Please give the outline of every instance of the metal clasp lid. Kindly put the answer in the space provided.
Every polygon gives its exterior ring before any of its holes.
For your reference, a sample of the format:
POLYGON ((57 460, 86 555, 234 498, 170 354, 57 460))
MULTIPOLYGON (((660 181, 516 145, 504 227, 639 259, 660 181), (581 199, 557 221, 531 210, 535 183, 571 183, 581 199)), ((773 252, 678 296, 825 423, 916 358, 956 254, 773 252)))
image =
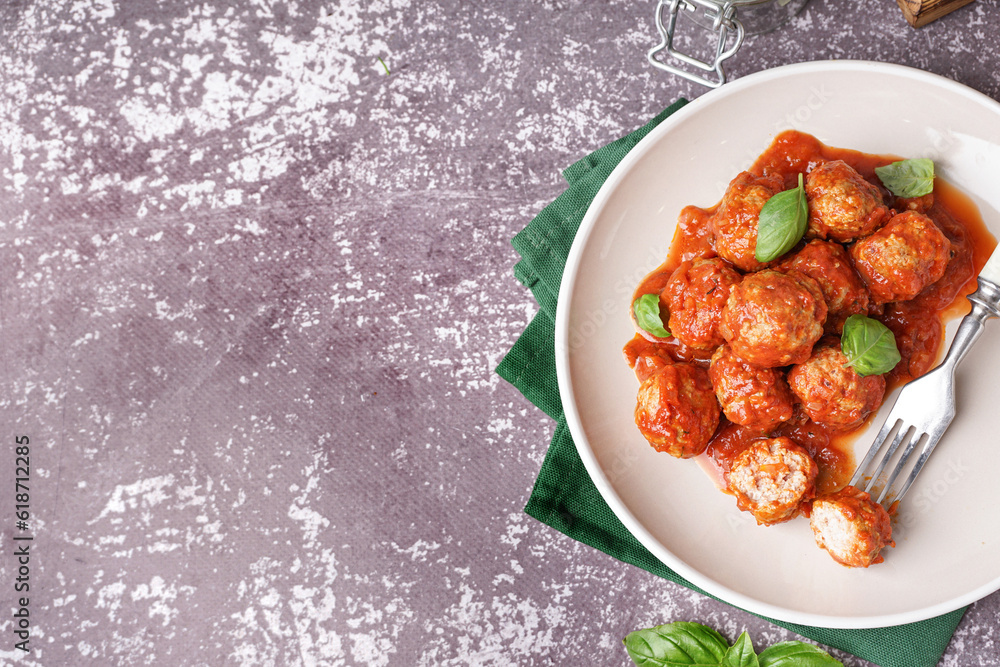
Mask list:
POLYGON ((713 88, 721 86, 726 80, 726 75, 723 67, 724 61, 731 57, 742 45, 745 35, 745 30, 737 15, 737 8, 732 0, 722 2, 710 0, 660 0, 656 9, 655 19, 657 28, 661 36, 661 43, 648 52, 648 60, 654 66, 697 83, 713 88), (677 50, 674 46, 673 42, 678 16, 681 9, 688 11, 704 11, 719 39, 713 62, 707 62, 677 50), (654 57, 662 51, 666 51, 667 55, 702 71, 715 73, 717 80, 712 80, 701 74, 678 67, 654 57), (726 48, 731 33, 735 33, 735 40, 731 47, 726 48), (669 19, 665 28, 663 18, 665 10, 669 10, 669 19))

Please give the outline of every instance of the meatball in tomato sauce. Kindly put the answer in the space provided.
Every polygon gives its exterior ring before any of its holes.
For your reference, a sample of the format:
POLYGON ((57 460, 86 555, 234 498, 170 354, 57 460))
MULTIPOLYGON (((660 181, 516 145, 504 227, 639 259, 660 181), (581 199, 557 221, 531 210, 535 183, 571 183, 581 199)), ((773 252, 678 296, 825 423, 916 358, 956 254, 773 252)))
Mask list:
POLYGON ((818 498, 813 502, 810 515, 810 523, 817 545, 827 551, 837 562, 849 567, 866 567, 884 560, 880 553, 883 548, 895 546, 892 536, 890 516, 882 506, 872 500, 869 494, 854 487, 848 486, 836 493, 818 498))
POLYGON ((755 258, 759 217, 762 207, 771 197, 784 189, 783 179, 779 176, 757 176, 748 172, 742 172, 731 182, 712 219, 712 224, 715 241, 715 249, 718 255, 743 271, 755 271, 765 266, 755 258))
POLYGON ((951 256, 951 243, 930 217, 915 211, 906 211, 892 217, 886 225, 876 233, 860 240, 850 248, 850 255, 858 272, 867 285, 874 299, 880 303, 913 299, 923 288, 939 280, 944 274, 951 256))
POLYGON ((724 413, 730 421, 759 433, 770 432, 781 423, 790 420, 794 413, 794 398, 782 372, 773 368, 758 368, 737 357, 727 344, 717 349, 711 360, 709 376, 716 395, 724 413))
POLYGON ((671 274, 662 294, 667 301, 669 313, 668 327, 672 335, 687 346, 698 349, 711 350, 721 345, 724 341, 718 329, 722 311, 729 296, 731 287, 740 281, 741 275, 721 258, 686 260, 671 274))
POLYGON ((781 272, 767 269, 744 277, 741 283, 733 287, 721 317, 720 332, 737 356, 754 365, 764 368, 800 363, 809 358, 813 346, 822 335, 827 314, 827 309, 820 286, 815 280, 798 271, 781 272))
POLYGON ((791 390, 800 401, 805 412, 812 421, 841 429, 859 426, 867 416, 881 405, 886 385, 885 378, 881 375, 860 376, 853 368, 847 366, 848 360, 841 350, 838 338, 816 346, 810 358, 803 363, 794 366, 788 373, 788 382, 791 390))
POLYGON ((641 433, 656 450, 680 458, 689 458, 701 454, 709 443, 720 421, 720 409, 706 371, 700 367, 686 363, 678 363, 666 366, 645 380, 638 391, 635 421, 641 433))
POLYGON ((867 314, 870 299, 867 287, 854 269, 848 254, 840 244, 833 242, 816 239, 808 243, 794 255, 779 266, 781 270, 797 270, 814 279, 819 285, 828 308, 828 317, 825 324, 826 332, 840 333, 847 318, 854 314, 867 314))
POLYGON ((877 187, 862 177, 852 166, 841 160, 831 160, 820 164, 809 172, 805 180, 805 190, 809 205, 808 231, 811 236, 845 242, 868 235, 880 227, 890 214, 883 202, 881 193, 877 187))
POLYGON ((818 474, 818 466, 806 450, 789 438, 779 437, 756 441, 736 457, 728 476, 729 487, 736 497, 738 507, 753 514, 759 525, 770 525, 787 521, 799 515, 801 504, 815 495, 815 480, 818 474))

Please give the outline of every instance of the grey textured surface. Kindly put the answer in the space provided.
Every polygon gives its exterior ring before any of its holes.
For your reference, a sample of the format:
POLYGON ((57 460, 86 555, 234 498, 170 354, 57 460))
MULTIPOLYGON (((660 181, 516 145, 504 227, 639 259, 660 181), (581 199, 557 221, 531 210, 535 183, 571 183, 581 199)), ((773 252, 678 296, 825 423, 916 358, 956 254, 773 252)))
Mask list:
MULTIPOLYGON (((676 620, 705 621, 733 639, 746 627, 759 647, 794 636, 751 615, 696 595, 565 538, 521 513, 554 425, 492 371, 536 310, 530 294, 514 280, 509 238, 564 187, 558 170, 640 124, 679 96, 698 97, 704 90, 649 68, 644 54, 655 42, 651 2, 588 0, 451 1, 199 2, 21 0, 0 5, 0 314, 4 490, 12 487, 14 434, 31 437, 32 654, 13 649, 11 615, 0 616, 0 663, 27 665, 626 665, 620 639, 631 629, 676 620)), ((1000 17, 993 2, 977 2, 917 32, 907 26, 894 2, 814 1, 782 30, 751 38, 729 68, 734 77, 785 63, 826 58, 861 58, 920 66, 1000 98, 1000 17)), ((954 667, 1000 665, 1000 595, 994 593, 968 611, 942 663, 954 667)), ((13 493, 0 497, 2 608, 14 607, 13 493)))

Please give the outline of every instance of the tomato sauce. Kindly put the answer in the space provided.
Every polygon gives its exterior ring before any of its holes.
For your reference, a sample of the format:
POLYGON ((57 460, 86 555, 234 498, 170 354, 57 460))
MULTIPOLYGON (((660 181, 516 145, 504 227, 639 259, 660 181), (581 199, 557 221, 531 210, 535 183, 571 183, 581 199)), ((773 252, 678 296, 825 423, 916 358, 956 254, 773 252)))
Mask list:
MULTIPOLYGON (((932 205, 912 202, 935 222, 952 244, 952 256, 944 276, 909 301, 886 304, 880 312, 869 312, 893 331, 902 360, 887 376, 886 396, 894 388, 929 371, 942 355, 945 322, 968 313, 970 306, 965 297, 976 289, 976 278, 996 244, 971 199, 940 178, 935 178, 932 205)), ((771 434, 758 434, 727 420, 724 416, 701 461, 724 491, 726 476, 735 457, 757 438, 787 436, 808 450, 819 466, 817 494, 831 493, 846 485, 855 468, 852 451, 855 439, 866 429, 876 413, 852 430, 838 430, 812 421, 797 408, 795 416, 771 434)), ((797 186, 798 175, 827 160, 844 160, 881 191, 886 205, 899 211, 911 203, 889 193, 875 174, 875 168, 896 161, 899 157, 869 154, 826 146, 813 136, 791 130, 778 135, 772 144, 748 170, 755 175, 780 173, 787 189, 797 186)), ((660 293, 674 269, 684 260, 715 257, 711 219, 719 204, 706 208, 687 206, 680 213, 667 260, 639 283, 632 300, 643 294, 660 293)), ((708 367, 712 352, 692 349, 672 338, 662 340, 636 327, 638 332, 622 351, 641 382, 665 364, 687 362, 708 367)), ((668 306, 661 295, 662 313, 668 306)))

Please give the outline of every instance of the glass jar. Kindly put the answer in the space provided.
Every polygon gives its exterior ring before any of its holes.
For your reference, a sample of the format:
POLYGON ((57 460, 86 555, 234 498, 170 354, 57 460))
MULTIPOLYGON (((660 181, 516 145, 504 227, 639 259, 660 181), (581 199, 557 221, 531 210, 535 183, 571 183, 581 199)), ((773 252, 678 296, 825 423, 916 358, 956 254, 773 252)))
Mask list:
POLYGON ((655 21, 662 41, 648 53, 648 59, 654 66, 700 84, 715 88, 726 82, 724 62, 740 48, 746 35, 760 34, 781 26, 801 10, 808 0, 659 0, 656 10, 655 21), (702 28, 715 33, 716 44, 713 57, 705 59, 680 51, 674 45, 675 34, 681 13, 702 28), (665 52, 663 59, 655 58, 660 52, 665 52), (715 79, 706 77, 713 72, 715 79))

